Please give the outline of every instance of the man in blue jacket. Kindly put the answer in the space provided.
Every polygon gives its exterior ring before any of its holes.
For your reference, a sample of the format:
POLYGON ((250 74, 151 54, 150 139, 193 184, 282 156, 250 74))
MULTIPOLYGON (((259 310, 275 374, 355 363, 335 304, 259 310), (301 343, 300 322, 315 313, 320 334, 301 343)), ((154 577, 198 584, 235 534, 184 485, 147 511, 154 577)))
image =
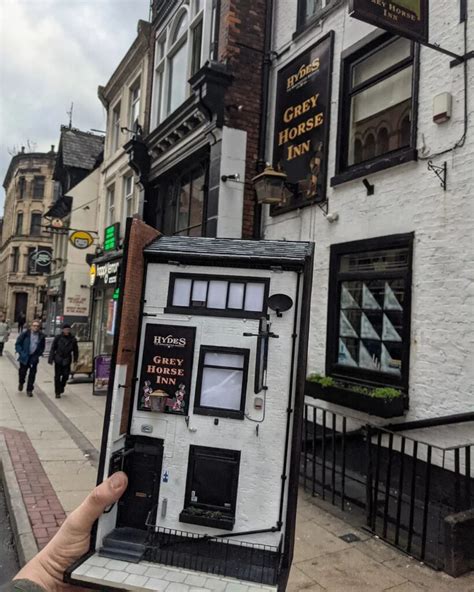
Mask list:
POLYGON ((34 320, 31 325, 31 328, 21 333, 17 339, 15 349, 19 357, 20 368, 19 369, 19 385, 18 390, 23 391, 24 386, 28 373, 27 390, 27 396, 32 397, 39 359, 43 354, 45 347, 45 336, 41 330, 41 324, 39 320, 34 320))

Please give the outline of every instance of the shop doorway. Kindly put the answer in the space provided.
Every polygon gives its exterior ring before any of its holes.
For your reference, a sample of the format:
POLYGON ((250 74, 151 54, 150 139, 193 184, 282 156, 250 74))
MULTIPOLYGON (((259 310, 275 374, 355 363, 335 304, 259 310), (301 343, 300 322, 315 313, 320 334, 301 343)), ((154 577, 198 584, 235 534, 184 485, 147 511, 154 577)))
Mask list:
POLYGON ((15 293, 15 298, 14 321, 14 322, 18 322, 20 314, 23 313, 26 319, 28 300, 28 293, 15 293))
POLYGON ((151 438, 136 436, 127 438, 127 445, 124 455, 123 469, 129 479, 128 488, 118 504, 117 528, 126 527, 142 530, 146 530, 146 523, 155 521, 158 505, 158 500, 162 468, 163 452, 163 441, 151 438))

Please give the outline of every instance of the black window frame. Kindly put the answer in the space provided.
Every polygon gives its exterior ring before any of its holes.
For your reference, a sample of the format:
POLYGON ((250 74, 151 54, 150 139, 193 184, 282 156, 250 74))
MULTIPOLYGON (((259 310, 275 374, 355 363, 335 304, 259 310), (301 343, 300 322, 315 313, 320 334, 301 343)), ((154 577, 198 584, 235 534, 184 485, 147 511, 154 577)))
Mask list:
POLYGON ((198 370, 195 392, 194 403, 194 413, 198 415, 202 415, 242 420, 245 418, 245 408, 249 369, 250 350, 245 348, 224 347, 205 345, 201 345, 199 357, 198 370), (204 371, 207 367, 211 368, 241 370, 242 372, 242 384, 240 406, 239 410, 220 408, 208 407, 201 404, 201 398, 202 382, 204 371), (222 366, 205 365, 205 356, 209 353, 239 355, 243 356, 244 360, 243 368, 233 368, 222 366))
POLYGON ((347 382, 359 383, 370 386, 386 386, 398 388, 408 396, 409 381, 412 289, 413 256, 414 232, 405 234, 393 235, 331 245, 330 256, 326 358, 326 375, 347 382), (405 283, 405 294, 403 324, 401 372, 400 377, 381 372, 346 366, 337 363, 338 357, 341 285, 345 281, 358 281, 364 279, 386 279, 403 279, 405 283), (408 265, 406 271, 358 272, 339 272, 340 259, 345 255, 398 248, 408 248, 409 254, 408 265))
MULTIPOLYGON (((231 520, 233 525, 235 519, 237 504, 239 478, 240 474, 241 452, 237 450, 210 447, 204 446, 190 445, 189 449, 188 464, 184 503, 184 511, 180 514, 179 521, 184 522, 197 523, 196 521, 187 518, 185 514, 186 510, 192 507, 210 511, 221 512, 226 518, 231 520), (204 458, 226 460, 235 467, 232 479, 232 492, 231 507, 219 506, 202 504, 191 501, 191 492, 193 489, 193 480, 195 471, 196 461, 200 458, 204 458)), ((213 522, 217 522, 218 519, 207 519, 203 517, 198 523, 205 525, 213 526, 213 522)))
POLYGON ((411 42, 410 56, 372 77, 355 87, 351 84, 354 67, 397 40, 401 37, 385 32, 354 51, 350 49, 343 53, 341 59, 338 124, 335 174, 330 182, 333 187, 354 179, 404 163, 417 160, 418 153, 416 148, 418 120, 419 67, 419 44, 411 42), (352 97, 359 93, 364 91, 378 83, 411 66, 413 67, 410 142, 409 146, 399 148, 353 165, 348 165, 351 106, 352 97))
POLYGON ((35 175, 33 179, 32 186, 32 200, 43 200, 45 193, 46 177, 43 175, 35 175), (41 195, 37 194, 38 188, 41 188, 41 195))
MULTIPOLYGON (((268 278, 245 276, 235 276, 183 273, 170 273, 167 305, 165 308, 165 313, 176 314, 191 314, 203 316, 213 316, 233 318, 259 319, 267 314, 267 304, 270 287, 270 279, 268 278), (262 311, 246 311, 244 308, 240 309, 221 309, 207 308, 206 305, 197 307, 195 306, 184 307, 173 305, 174 289, 176 279, 189 279, 193 281, 226 281, 229 283, 241 283, 245 285, 251 283, 260 283, 264 284, 264 305, 262 311)), ((244 287, 243 306, 245 305, 245 289, 244 287)), ((226 306, 228 304, 229 294, 228 289, 226 306)))

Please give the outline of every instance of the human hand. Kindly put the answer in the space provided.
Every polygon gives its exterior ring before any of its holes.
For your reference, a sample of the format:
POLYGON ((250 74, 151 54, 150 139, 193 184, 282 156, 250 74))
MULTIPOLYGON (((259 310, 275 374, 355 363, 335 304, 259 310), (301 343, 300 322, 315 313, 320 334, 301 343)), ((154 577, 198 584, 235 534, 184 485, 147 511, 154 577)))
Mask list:
POLYGON ((88 551, 89 547, 91 530, 94 523, 102 514, 106 508, 114 503, 121 497, 125 490, 128 482, 126 474, 122 472, 116 472, 92 491, 79 507, 70 514, 52 540, 27 564, 20 571, 14 579, 26 579, 36 583, 48 592, 78 592, 82 589, 63 583, 63 572, 88 551))

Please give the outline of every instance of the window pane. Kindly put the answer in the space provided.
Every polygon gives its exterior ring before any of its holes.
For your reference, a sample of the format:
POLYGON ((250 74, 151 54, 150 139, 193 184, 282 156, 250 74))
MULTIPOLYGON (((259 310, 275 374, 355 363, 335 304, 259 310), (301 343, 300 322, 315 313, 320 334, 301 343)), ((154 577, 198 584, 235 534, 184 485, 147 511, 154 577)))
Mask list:
POLYGON ((203 216, 204 190, 205 181, 205 177, 204 173, 203 173, 193 180, 192 186, 191 205, 190 220, 189 227, 197 227, 202 224, 203 216))
POLYGON ((201 405, 207 407, 219 408, 240 411, 242 392, 243 371, 239 370, 231 370, 216 368, 204 368, 203 372, 201 390, 201 405))
POLYGON ((193 304, 197 302, 201 302, 205 303, 207 299, 207 295, 208 283, 207 281, 194 281, 193 286, 192 296, 192 300, 193 304))
POLYGON ((190 303, 191 285, 193 281, 186 279, 176 279, 174 284, 173 303, 172 301, 173 306, 184 306, 188 307, 190 303))
POLYGON ((170 60, 170 79, 169 86, 168 109, 168 113, 172 112, 183 103, 186 97, 187 75, 187 45, 185 42, 178 50, 170 60))
POLYGON ((411 43, 409 40, 400 38, 365 59, 354 66, 353 71, 353 87, 360 84, 400 62, 410 57, 411 43))
POLYGON ((205 356, 204 364, 206 365, 226 367, 227 368, 244 368, 244 356, 239 354, 233 354, 218 352, 208 352, 205 356))
POLYGON ((230 511, 232 508, 232 503, 235 493, 235 473, 236 467, 235 463, 222 459, 196 455, 194 463, 194 468, 191 489, 191 502, 200 505, 218 507, 221 511, 226 510, 230 511))
POLYGON ((401 248, 397 249, 391 249, 361 253, 356 253, 342 256, 340 260, 340 272, 379 272, 404 270, 408 269, 409 250, 406 248, 401 248))
POLYGON ((326 0, 326 2, 323 0, 305 0, 305 12, 304 17, 306 22, 314 15, 322 9, 330 0, 326 0))
POLYGON ((180 189, 178 208, 178 215, 177 226, 176 230, 180 231, 189 227, 189 217, 191 185, 188 181, 182 185, 180 189))
POLYGON ((382 124, 386 130, 385 149, 384 153, 403 147, 401 130, 402 124, 407 115, 411 118, 411 110, 412 80, 413 68, 409 67, 353 96, 351 102, 351 112, 349 146, 348 165, 357 164, 356 155, 360 154, 359 144, 362 143, 364 160, 368 160, 375 156, 375 135, 382 124))
POLYGON ((176 26, 175 31, 173 37, 172 43, 175 43, 186 31, 188 24, 188 16, 187 12, 183 12, 176 26))
POLYGON ((199 70, 201 63, 202 40, 203 22, 202 19, 196 26, 193 30, 192 39, 192 54, 191 75, 195 74, 199 70))
POLYGON ((245 287, 244 283, 231 283, 230 286, 228 307, 231 309, 243 309, 243 302, 245 287))
POLYGON ((263 283, 248 283, 247 285, 245 301, 245 310, 248 311, 259 312, 263 310, 264 304, 264 295, 265 287, 263 283))
POLYGON ((215 309, 225 309, 226 305, 228 282, 224 281, 211 281, 209 284, 209 288, 208 299, 207 304, 208 308, 215 309))

